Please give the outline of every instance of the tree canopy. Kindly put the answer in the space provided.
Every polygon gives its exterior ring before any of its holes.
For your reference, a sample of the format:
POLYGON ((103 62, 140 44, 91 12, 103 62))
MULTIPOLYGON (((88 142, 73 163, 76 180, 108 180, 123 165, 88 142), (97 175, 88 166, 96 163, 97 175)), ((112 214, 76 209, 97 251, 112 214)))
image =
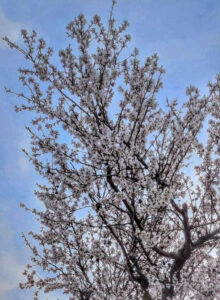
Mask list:
POLYGON ((25 235, 25 242, 33 253, 31 260, 24 272, 26 282, 19 284, 21 288, 36 288, 34 299, 38 299, 38 292, 42 290, 46 293, 55 290, 61 290, 73 300, 98 300, 215 299, 219 296, 220 275, 220 199, 219 195, 220 163, 220 74, 216 78, 216 82, 208 82, 209 94, 201 96, 197 87, 189 86, 186 91, 187 99, 182 105, 176 100, 159 101, 157 95, 162 86, 162 74, 166 71, 160 66, 156 53, 143 62, 139 61, 137 48, 127 58, 123 51, 128 45, 131 36, 126 33, 128 21, 117 27, 113 16, 114 0, 108 23, 105 27, 97 14, 89 23, 82 14, 69 23, 66 29, 70 42, 66 49, 59 51, 60 62, 55 65, 52 61, 53 50, 42 38, 38 39, 35 31, 30 34, 25 30, 21 30, 25 47, 20 46, 5 38, 9 46, 21 52, 30 64, 30 68, 19 68, 20 79, 24 86, 24 93, 7 90, 24 100, 15 110, 32 112, 36 115, 27 129, 30 133, 32 150, 26 153, 40 175, 47 180, 47 184, 39 184, 35 193, 46 209, 40 211, 23 206, 34 214, 41 224, 41 231, 28 233, 38 242, 33 245, 25 235))

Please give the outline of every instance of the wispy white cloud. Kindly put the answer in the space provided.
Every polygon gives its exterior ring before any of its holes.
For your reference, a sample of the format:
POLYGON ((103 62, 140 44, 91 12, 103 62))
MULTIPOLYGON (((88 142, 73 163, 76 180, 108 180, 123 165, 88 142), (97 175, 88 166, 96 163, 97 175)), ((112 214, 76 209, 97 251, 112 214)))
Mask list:
MULTIPOLYGON (((9 219, 4 218, 5 212, 0 211, 0 245, 1 243, 0 252, 0 299, 8 300, 12 300, 16 299, 21 300, 28 300, 33 298, 34 290, 20 290, 19 285, 20 282, 24 282, 26 280, 22 274, 24 270, 27 263, 30 262, 29 258, 31 253, 24 243, 18 242, 18 234, 20 237, 20 232, 17 232, 13 225, 9 219)), ((46 294, 42 291, 39 296, 39 300, 51 300, 68 299, 68 297, 63 295, 61 291, 57 291, 51 292, 46 294)))
MULTIPOLYGON (((24 282, 24 278, 22 274, 29 257, 30 253, 25 245, 15 246, 16 242, 16 237, 12 227, 8 220, 4 219, 1 212, 0 214, 0 242, 1 246, 0 251, 0 299, 9 300, 15 299, 14 296, 16 293, 16 299, 28 300, 32 299, 34 291, 19 290, 18 286, 20 282, 24 282)), ((62 299, 64 299, 61 292, 54 292, 47 294, 41 293, 39 299, 42 300, 59 300, 62 295, 62 299)))
MULTIPOLYGON (((6 140, 5 144, 9 146, 10 151, 8 151, 7 155, 5 158, 3 170, 5 180, 8 180, 17 181, 21 179, 24 180, 25 177, 29 176, 32 171, 33 171, 33 167, 27 156, 22 152, 22 148, 23 149, 30 151, 30 144, 27 139, 22 136, 22 133, 21 135, 17 135, 14 139, 13 143, 6 140)), ((4 138, 7 139, 7 137, 4 138)))
POLYGON ((25 175, 23 174, 27 174, 29 173, 31 169, 31 165, 30 162, 29 162, 27 157, 20 157, 17 162, 18 168, 21 173, 21 174, 25 175))
POLYGON ((24 269, 24 265, 20 263, 19 262, 16 258, 13 253, 8 253, 4 255, 1 255, 0 260, 0 264, 1 274, 0 279, 1 277, 0 284, 0 297, 1 299, 5 299, 5 295, 13 289, 17 287, 19 282, 22 281, 22 272, 24 269))
POLYGON ((1 217, 0 224, 0 228, 1 244, 2 246, 0 252, 0 271, 1 269, 0 276, 0 299, 7 299, 6 297, 7 293, 18 286, 18 282, 22 280, 22 272, 24 268, 24 263, 23 265, 18 256, 19 256, 19 251, 16 256, 15 249, 13 243, 13 232, 9 223, 1 217))
POLYGON ((22 29, 22 25, 20 23, 13 21, 6 17, 4 13, 2 12, 0 12, 0 28, 1 32, 0 37, 1 37, 0 42, 0 48, 4 48, 7 46, 5 42, 1 39, 5 36, 6 36, 11 40, 15 42, 18 41, 18 40, 20 36, 20 30, 22 29))

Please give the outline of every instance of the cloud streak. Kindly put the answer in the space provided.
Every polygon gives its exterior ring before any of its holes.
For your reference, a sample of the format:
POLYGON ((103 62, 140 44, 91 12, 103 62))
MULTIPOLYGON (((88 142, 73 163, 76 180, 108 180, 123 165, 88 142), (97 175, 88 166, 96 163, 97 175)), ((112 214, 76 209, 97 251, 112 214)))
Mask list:
POLYGON ((1 35, 0 44, 0 48, 5 48, 7 47, 6 43, 1 39, 5 36, 6 36, 11 40, 15 42, 16 42, 19 40, 20 36, 20 31, 22 27, 22 25, 7 18, 3 12, 0 12, 0 21, 1 35))
POLYGON ((6 299, 8 292, 17 287, 18 283, 22 278, 22 272, 24 268, 24 263, 20 262, 19 251, 16 250, 13 244, 14 237, 13 232, 9 223, 9 222, 1 218, 0 221, 0 231, 1 241, 2 245, 7 245, 7 248, 4 247, 0 249, 0 271, 1 269, 0 276, 0 299, 6 299))

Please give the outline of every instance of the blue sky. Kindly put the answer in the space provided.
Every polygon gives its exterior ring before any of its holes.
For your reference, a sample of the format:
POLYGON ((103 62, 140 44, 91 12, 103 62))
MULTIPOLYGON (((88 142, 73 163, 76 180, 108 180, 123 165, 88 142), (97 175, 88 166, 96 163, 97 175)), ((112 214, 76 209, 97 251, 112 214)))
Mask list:
MULTIPOLYGON (((185 90, 188 84, 197 85, 204 94, 207 90, 206 85, 209 80, 213 80, 220 69, 220 0, 119 0, 115 12, 115 17, 118 22, 127 19, 130 24, 129 33, 133 36, 130 44, 131 50, 135 47, 139 48, 141 58, 157 52, 160 58, 160 62, 166 69, 163 91, 160 95, 161 101, 167 97, 170 99, 177 98, 182 102, 185 98, 185 90)), ((22 87, 17 78, 17 69, 25 63, 23 56, 9 48, 0 40, 0 120, 1 124, 0 137, 0 199, 1 203, 0 218, 0 299, 5 300, 27 300, 32 299, 32 291, 20 291, 17 285, 22 279, 22 271, 29 255, 21 237, 21 233, 29 231, 37 226, 32 216, 23 211, 18 205, 21 201, 32 207, 40 207, 34 196, 35 183, 39 178, 23 154, 21 148, 29 149, 29 138, 24 128, 30 122, 30 117, 27 113, 14 114, 13 106, 17 103, 16 97, 6 94, 3 89, 4 85, 20 92, 22 87)), ((87 18, 91 18, 95 14, 99 14, 106 23, 112 0, 0 0, 0 36, 7 36, 18 43, 21 42, 19 33, 22 28, 30 30, 35 29, 57 52, 60 48, 64 48, 69 42, 65 36, 65 27, 72 19, 80 13, 84 13, 87 18)), ((58 298, 54 295, 43 295, 41 300, 54 300, 58 298)))

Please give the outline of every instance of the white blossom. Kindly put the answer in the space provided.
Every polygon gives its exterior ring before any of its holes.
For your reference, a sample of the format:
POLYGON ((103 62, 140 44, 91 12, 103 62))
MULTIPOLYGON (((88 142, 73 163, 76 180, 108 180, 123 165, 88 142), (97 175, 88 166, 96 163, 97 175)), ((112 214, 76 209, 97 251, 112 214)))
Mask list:
POLYGON ((162 103, 157 101, 157 94, 162 85, 162 76, 164 69, 160 66, 157 54, 147 57, 143 65, 139 60, 137 48, 127 59, 121 54, 131 38, 126 32, 128 25, 127 21, 117 28, 112 11, 107 28, 103 25, 100 16, 95 16, 89 24, 84 15, 80 15, 67 25, 67 36, 78 43, 78 51, 70 45, 59 52, 60 66, 54 65, 51 60, 53 49, 47 46, 43 39, 38 40, 35 30, 31 35, 24 29, 22 35, 26 48, 22 48, 5 38, 10 47, 20 51, 33 66, 29 69, 18 69, 25 93, 12 92, 24 101, 15 111, 27 110, 36 114, 27 130, 30 134, 32 149, 29 153, 25 152, 39 174, 47 180, 48 184, 39 184, 35 194, 46 207, 42 211, 31 210, 42 226, 40 232, 28 234, 39 244, 33 246, 24 235, 25 242, 33 254, 23 274, 27 279, 19 287, 36 289, 35 300, 41 290, 45 293, 58 289, 74 300, 126 300, 147 299, 218 299, 219 295, 220 199, 219 194, 220 170, 220 103, 219 99, 220 74, 215 82, 209 83, 209 95, 201 96, 197 87, 189 86, 186 91, 188 99, 181 107, 177 101, 162 103), (207 143, 198 135, 208 118, 207 143), (190 164, 195 165, 195 176, 188 177, 186 170, 190 164), (111 103, 118 107, 118 112, 110 119, 111 103))

